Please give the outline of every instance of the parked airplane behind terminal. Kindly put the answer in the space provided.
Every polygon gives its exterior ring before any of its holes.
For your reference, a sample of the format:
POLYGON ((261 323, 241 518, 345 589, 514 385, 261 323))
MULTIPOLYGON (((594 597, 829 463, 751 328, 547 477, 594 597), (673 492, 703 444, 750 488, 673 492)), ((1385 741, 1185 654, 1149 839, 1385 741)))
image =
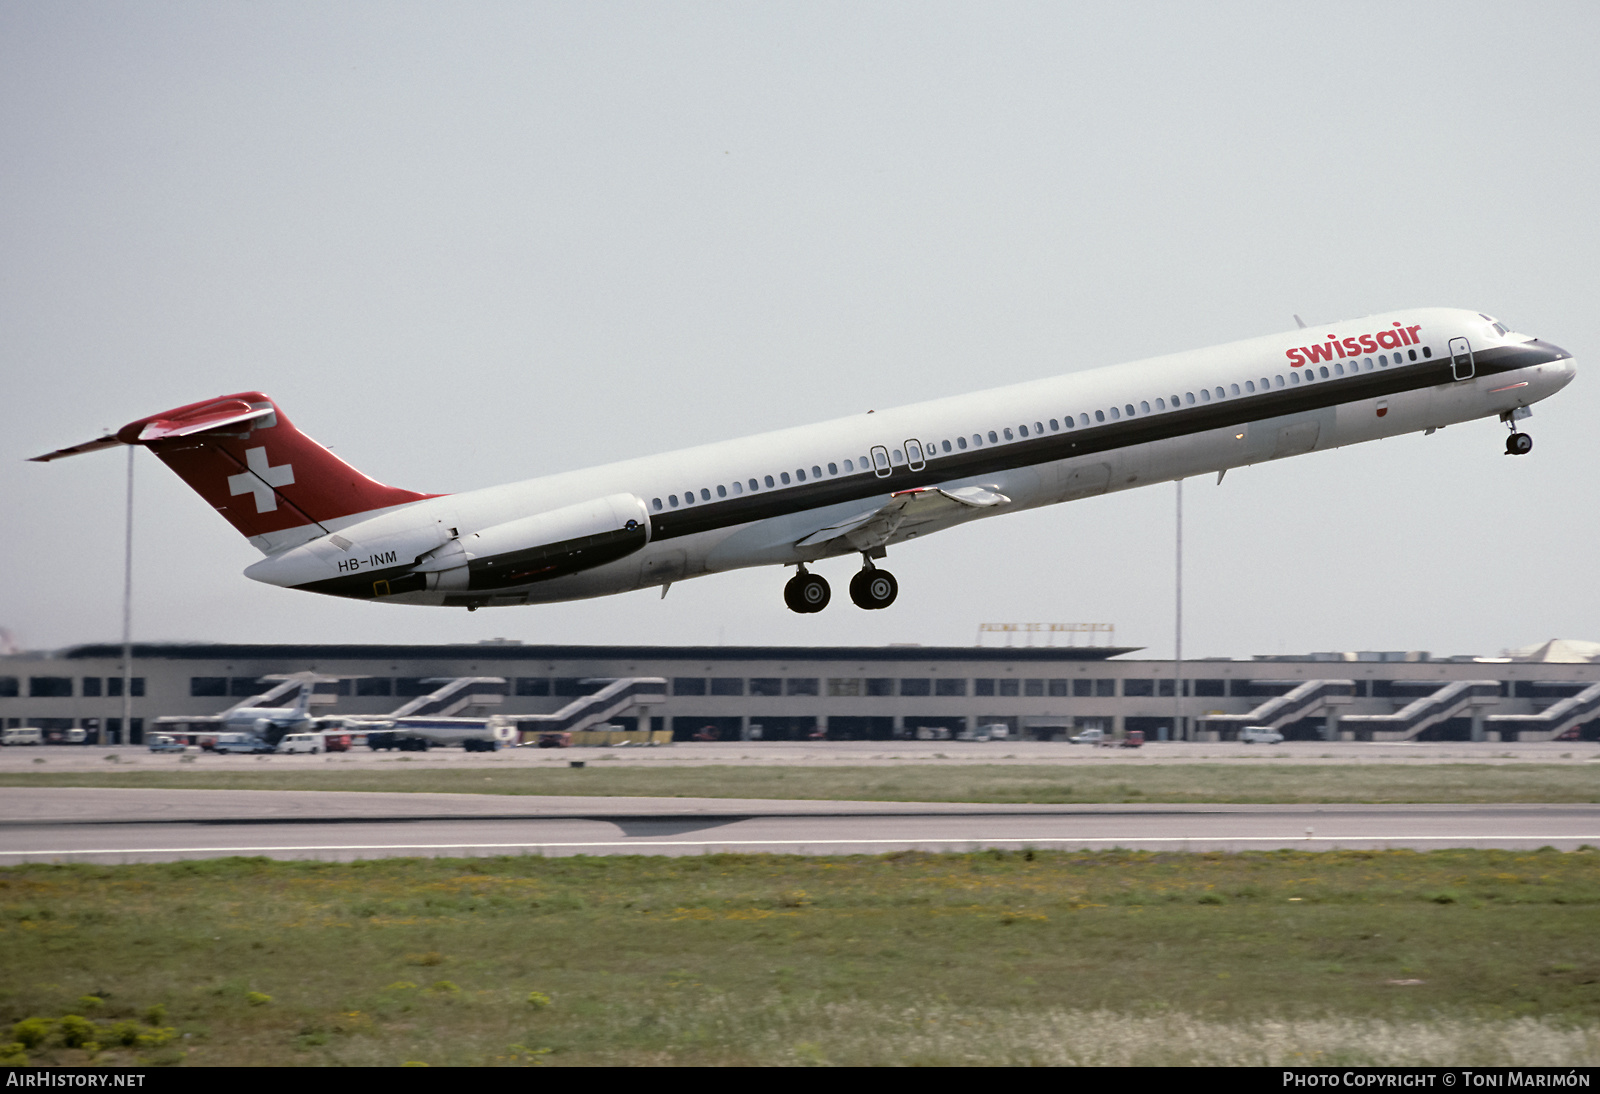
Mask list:
POLYGON ((455 495, 422 494, 377 484, 298 431, 268 397, 256 392, 226 396, 136 420, 111 435, 34 458, 40 462, 118 445, 145 445, 267 555, 244 573, 265 583, 357 599, 469 608, 571 600, 657 586, 704 574, 757 565, 797 566, 783 593, 794 612, 819 612, 831 599, 828 583, 805 566, 819 559, 859 552, 864 566, 849 584, 851 598, 860 608, 886 608, 898 595, 894 576, 875 565, 890 546, 979 518, 1492 416, 1510 426, 1505 453, 1524 456, 1533 443, 1515 424, 1574 377, 1572 355, 1474 311, 1428 309, 1377 316, 1078 373, 455 495))

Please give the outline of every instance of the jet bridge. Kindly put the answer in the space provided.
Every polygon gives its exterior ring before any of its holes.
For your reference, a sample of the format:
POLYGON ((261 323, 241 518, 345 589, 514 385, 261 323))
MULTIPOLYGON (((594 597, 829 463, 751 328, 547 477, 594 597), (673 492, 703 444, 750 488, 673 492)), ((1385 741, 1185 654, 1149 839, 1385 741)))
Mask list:
POLYGON ((1393 741, 1414 740, 1428 728, 1460 715, 1464 711, 1477 709, 1500 702, 1501 686, 1499 680, 1466 680, 1448 683, 1430 694, 1417 699, 1393 714, 1371 715, 1351 715, 1341 719, 1341 729, 1354 732, 1356 739, 1393 741))
MULTIPOLYGON (((613 678, 594 694, 578 697, 556 712, 548 714, 515 716, 516 727, 525 743, 536 738, 539 733, 562 732, 577 733, 605 723, 632 707, 643 707, 664 702, 667 696, 667 679, 658 677, 613 678)), ((649 724, 647 716, 643 720, 647 729, 649 724)))
POLYGON ((391 719, 409 717, 450 717, 470 708, 502 705, 509 690, 508 681, 502 677, 437 677, 422 679, 422 684, 440 684, 433 692, 414 698, 384 717, 391 719))
POLYGON ((1541 713, 1530 715, 1489 715, 1484 720, 1485 728, 1500 731, 1502 740, 1553 740, 1575 727, 1600 716, 1600 682, 1586 688, 1577 694, 1560 700, 1541 713))
MULTIPOLYGON (((1216 730, 1223 741, 1237 739, 1239 730, 1247 726, 1261 726, 1279 730, 1290 724, 1320 712, 1332 706, 1351 703, 1355 688, 1353 680, 1319 679, 1300 683, 1284 694, 1270 698, 1246 714, 1210 714, 1198 720, 1199 730, 1216 730)), ((1273 683, 1269 681, 1254 681, 1251 683, 1273 683)))

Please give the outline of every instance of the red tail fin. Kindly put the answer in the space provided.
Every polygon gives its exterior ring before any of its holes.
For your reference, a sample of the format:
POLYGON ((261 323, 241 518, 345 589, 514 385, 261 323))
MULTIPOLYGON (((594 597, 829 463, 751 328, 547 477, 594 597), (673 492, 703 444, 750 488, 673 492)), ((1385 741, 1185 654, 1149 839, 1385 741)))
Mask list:
POLYGON ((437 496, 385 486, 361 474, 295 428, 269 397, 250 391, 180 407, 129 423, 111 436, 37 458, 46 460, 121 443, 143 445, 151 450, 242 533, 268 552, 329 532, 325 522, 437 496))

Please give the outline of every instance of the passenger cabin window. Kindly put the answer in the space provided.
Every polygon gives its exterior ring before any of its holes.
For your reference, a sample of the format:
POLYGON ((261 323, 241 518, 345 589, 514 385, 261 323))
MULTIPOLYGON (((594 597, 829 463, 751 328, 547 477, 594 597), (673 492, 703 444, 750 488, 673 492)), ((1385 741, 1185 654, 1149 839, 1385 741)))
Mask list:
POLYGON ((822 472, 820 466, 814 465, 811 471, 814 479, 820 479, 822 476, 822 472))
POLYGON ((1126 404, 1124 408, 1126 415, 1130 417, 1135 416, 1135 407, 1131 404, 1126 404))
POLYGON ((887 477, 891 472, 889 454, 883 446, 875 446, 872 450, 874 473, 879 477, 887 477))
POLYGON ((702 488, 700 491, 701 501, 709 501, 711 496, 710 488, 702 488))
POLYGON ((965 450, 968 446, 967 440, 963 437, 958 437, 956 441, 957 448, 960 450, 965 450))
POLYGON ((1166 410, 1166 403, 1164 398, 1158 397, 1155 404, 1157 410, 1166 410))
POLYGON ((796 469, 795 475, 798 481, 802 482, 806 481, 806 472, 802 469, 796 469))
POLYGON ((1008 427, 1003 430, 1003 434, 1006 441, 1010 441, 1014 439, 1013 431, 1008 427))
POLYGON ((663 503, 661 498, 657 497, 652 499, 652 503, 654 511, 661 511, 663 508, 663 503))
MULTIPOLYGON (((1025 438, 1029 436, 1028 427, 1025 425, 1019 425, 1018 429, 1020 436, 1025 438)), ((1007 434, 1009 440, 1010 434, 1008 429, 1007 434)))
POLYGON ((1191 405, 1195 404, 1196 398, 1193 392, 1185 392, 1185 400, 1186 404, 1191 405))
POLYGON ((951 443, 948 439, 941 442, 943 452, 950 453, 952 449, 951 443))
POLYGON ((1070 430, 1075 428, 1075 419, 1069 415, 1064 417, 1063 421, 1066 429, 1070 430))
POLYGON ((1148 401, 1140 401, 1140 411, 1143 413, 1148 413, 1151 411, 1151 407, 1148 401))
POLYGON ((833 476, 838 474, 838 468, 836 463, 830 462, 828 465, 828 475, 833 476))
POLYGON ((988 437, 989 443, 993 444, 998 443, 999 439, 995 431, 989 431, 987 435, 988 437))
POLYGON ((767 488, 774 488, 775 483, 772 475, 765 475, 764 481, 767 488))
POLYGON ((676 494, 668 496, 668 502, 670 507, 677 507, 679 503, 676 494))
POLYGON ((692 489, 687 491, 684 496, 684 505, 692 505, 694 502, 694 493, 692 489))
POLYGON ((742 494, 743 490, 742 484, 736 480, 733 484, 733 492, 737 495, 742 494))
POLYGON ((1218 399, 1223 399, 1226 397, 1225 392, 1223 387, 1220 386, 1215 389, 1215 394, 1218 399))
POLYGON ((1246 381, 1245 385, 1244 385, 1246 393, 1254 393, 1256 389, 1253 381, 1246 381))
POLYGON ((780 472, 780 480, 783 485, 789 485, 791 482, 791 477, 788 472, 780 472))
POLYGON ((1080 425, 1087 426, 1090 424, 1089 414, 1085 413, 1079 414, 1079 421, 1080 425))
POLYGON ((1097 410, 1095 413, 1095 420, 1098 422, 1103 422, 1106 420, 1104 410, 1097 410))
POLYGON ((1059 431, 1060 426, 1057 419, 1053 418, 1049 420, 1049 426, 1051 431, 1059 431))
POLYGON ((1109 412, 1112 419, 1117 420, 1121 417, 1118 408, 1114 407, 1111 407, 1109 412))
POLYGON ((925 465, 923 450, 921 444, 915 440, 909 440, 905 442, 908 461, 908 468, 913 471, 922 470, 925 465))
POLYGON ((1209 402, 1211 398, 1211 392, 1207 389, 1201 389, 1200 396, 1202 402, 1209 402))
POLYGON ((1298 384, 1300 381, 1300 375, 1297 373, 1291 373, 1289 377, 1291 384, 1298 384))

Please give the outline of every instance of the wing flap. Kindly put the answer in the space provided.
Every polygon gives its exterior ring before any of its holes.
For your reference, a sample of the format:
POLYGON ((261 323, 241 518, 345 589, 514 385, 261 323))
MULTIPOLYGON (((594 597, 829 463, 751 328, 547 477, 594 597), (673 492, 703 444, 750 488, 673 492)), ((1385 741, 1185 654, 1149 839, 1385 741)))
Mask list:
POLYGON ((858 551, 883 545, 905 527, 953 523, 973 510, 1008 504, 1010 499, 991 486, 969 486, 954 489, 920 488, 895 493, 884 506, 823 528, 797 541, 797 547, 819 546, 843 537, 858 551))

